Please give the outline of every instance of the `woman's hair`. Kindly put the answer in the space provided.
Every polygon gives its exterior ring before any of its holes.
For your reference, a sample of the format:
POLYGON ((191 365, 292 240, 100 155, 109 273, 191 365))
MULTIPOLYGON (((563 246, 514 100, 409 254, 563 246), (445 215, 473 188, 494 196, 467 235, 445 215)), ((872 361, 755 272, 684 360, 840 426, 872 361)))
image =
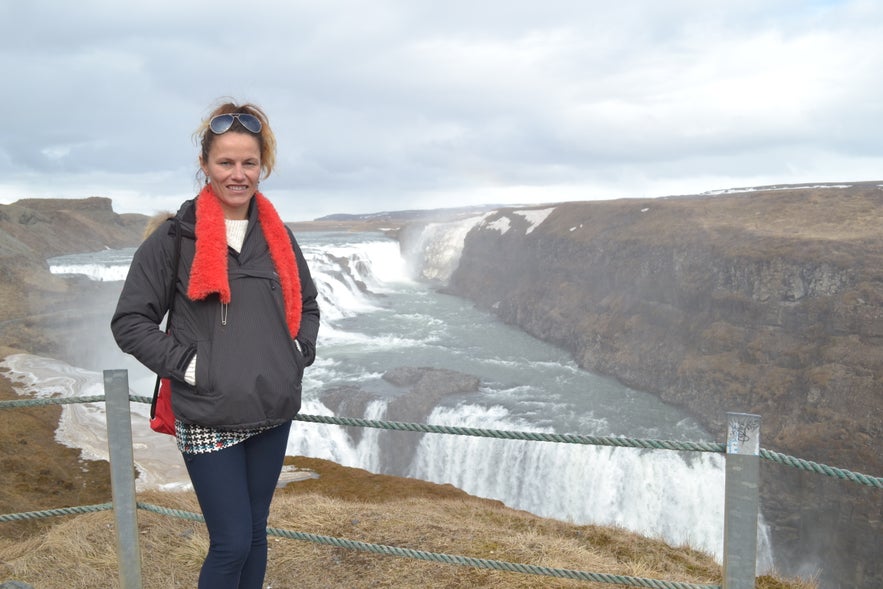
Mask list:
POLYGON ((227 132, 241 133, 254 136, 258 140, 260 154, 262 178, 268 178, 275 167, 276 149, 276 141, 275 136, 269 124, 267 116, 261 108, 253 104, 247 103, 239 105, 234 102, 224 102, 212 110, 208 116, 203 120, 194 134, 194 138, 199 142, 201 149, 201 161, 206 162, 213 142, 217 135, 209 129, 210 122, 213 117, 224 114, 241 113, 251 114, 260 120, 262 127, 259 133, 252 133, 243 126, 238 119, 234 120, 233 124, 227 132))

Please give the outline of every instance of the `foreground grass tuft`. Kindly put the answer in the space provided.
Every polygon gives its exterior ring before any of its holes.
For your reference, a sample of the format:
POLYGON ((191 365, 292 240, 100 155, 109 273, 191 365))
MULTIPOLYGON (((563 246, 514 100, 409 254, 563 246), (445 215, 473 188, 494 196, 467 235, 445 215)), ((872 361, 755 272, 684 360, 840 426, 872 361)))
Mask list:
MULTIPOLYGON (((319 477, 291 484, 278 491, 271 511, 271 527, 426 551, 543 566, 702 584, 721 584, 721 567, 709 556, 686 547, 676 547, 617 528, 573 525, 510 509, 498 502, 474 498, 452 487, 374 474, 315 459, 287 459, 291 466, 313 470, 319 477)), ((314 544, 309 542, 271 537, 267 586, 273 589, 312 587, 333 589, 420 588, 595 588, 616 586, 423 561, 314 544)), ((17 579, 43 589, 72 589, 116 586, 118 582, 113 516, 109 511, 56 519, 53 525, 35 530, 27 539, 0 538, 0 580, 17 579)), ((140 510, 138 515, 145 587, 163 589, 195 587, 208 540, 202 524, 140 510)), ((200 511, 192 493, 150 493, 141 494, 138 500, 174 509, 200 511)), ((762 577, 756 587, 763 589, 813 589, 817 586, 809 581, 762 577)))

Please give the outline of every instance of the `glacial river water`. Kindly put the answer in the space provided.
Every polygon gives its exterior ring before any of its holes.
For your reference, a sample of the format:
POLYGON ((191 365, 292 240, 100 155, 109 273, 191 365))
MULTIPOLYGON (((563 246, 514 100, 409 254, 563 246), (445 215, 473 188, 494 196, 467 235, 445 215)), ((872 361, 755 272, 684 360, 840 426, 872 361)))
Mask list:
MULTIPOLYGON (((402 256, 398 242, 378 233, 303 233, 298 236, 320 292, 322 318, 317 361, 306 373, 302 414, 332 414, 322 400, 328 391, 355 385, 375 398, 361 414, 344 416, 384 420, 387 400, 396 394, 382 374, 394 367, 430 367, 454 370, 480 378, 480 392, 447 397, 430 411, 429 423, 506 430, 716 442, 691 418, 653 396, 579 369, 566 352, 508 326, 464 300, 443 294, 419 276, 446 277, 458 261, 465 222, 427 227, 417 255, 402 256)), ((579 523, 614 524, 679 545, 685 543, 721 558, 723 538, 724 463, 721 455, 502 440, 437 434, 409 435, 406 465, 390 454, 389 437, 402 433, 369 429, 354 438, 342 427, 296 422, 289 441, 288 453, 327 459, 349 466, 454 485, 471 494, 494 499, 541 516, 579 523)), ((76 367, 56 359, 25 355, 8 357, 4 364, 18 381, 24 395, 101 395, 101 369, 128 367, 133 394, 150 395, 153 377, 116 349, 100 355, 113 365, 76 367)), ((147 406, 135 404, 133 419, 140 488, 186 488, 187 478, 171 438, 150 432, 146 424, 147 406)), ((65 406, 58 436, 64 443, 81 448, 87 457, 105 457, 103 404, 65 406)), ((133 250, 119 250, 51 259, 52 272, 85 274, 96 280, 122 281, 133 250)), ((773 559, 762 524, 760 569, 768 568, 773 559)))

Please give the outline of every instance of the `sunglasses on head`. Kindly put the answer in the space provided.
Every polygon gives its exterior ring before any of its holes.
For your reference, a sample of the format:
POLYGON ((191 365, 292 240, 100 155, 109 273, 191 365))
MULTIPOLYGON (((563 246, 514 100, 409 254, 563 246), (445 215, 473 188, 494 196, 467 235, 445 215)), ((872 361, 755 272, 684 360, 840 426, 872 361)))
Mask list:
POLYGON ((217 115, 210 120, 209 127, 212 132, 216 134, 222 134, 230 130, 235 120, 239 120, 240 124, 248 131, 256 134, 260 132, 262 128, 262 123, 256 116, 246 113, 232 113, 217 115))

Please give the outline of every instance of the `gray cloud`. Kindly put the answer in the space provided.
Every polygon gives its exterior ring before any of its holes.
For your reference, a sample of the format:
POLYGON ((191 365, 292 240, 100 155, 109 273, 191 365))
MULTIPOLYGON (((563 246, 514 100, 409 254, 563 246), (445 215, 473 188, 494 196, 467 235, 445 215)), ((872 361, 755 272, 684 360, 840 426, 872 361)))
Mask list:
POLYGON ((378 1, 278 2, 153 2, 128 5, 95 0, 72 3, 5 3, 0 10, 0 97, 6 114, 0 140, 0 202, 35 196, 111 196, 118 210, 147 212, 174 207, 195 190, 196 149, 190 135, 217 96, 255 101, 267 109, 279 140, 279 166, 263 188, 289 220, 334 213, 491 202, 532 202, 673 194, 766 183, 877 180, 883 157, 876 131, 883 103, 878 71, 883 71, 883 9, 869 1, 777 0, 636 2, 491 0, 483 2, 378 1))

